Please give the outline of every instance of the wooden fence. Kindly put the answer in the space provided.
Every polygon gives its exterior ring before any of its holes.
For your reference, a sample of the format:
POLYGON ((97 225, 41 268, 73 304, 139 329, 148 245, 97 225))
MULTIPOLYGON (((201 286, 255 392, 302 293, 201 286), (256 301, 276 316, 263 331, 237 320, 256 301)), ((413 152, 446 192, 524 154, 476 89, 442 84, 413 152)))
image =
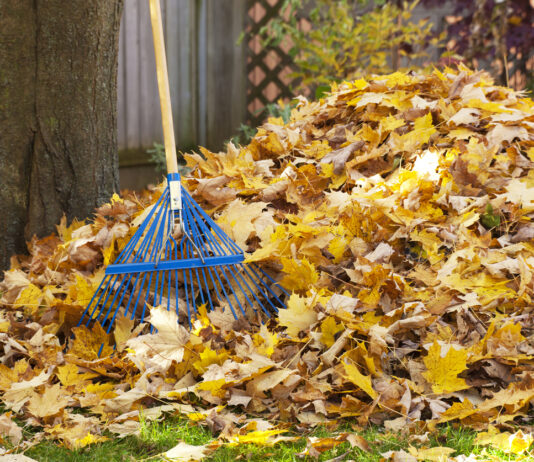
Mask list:
MULTIPOLYGON (((221 148, 223 141, 236 132, 246 113, 246 65, 245 44, 237 46, 237 41, 246 24, 246 2, 242 0, 162 0, 162 8, 170 84, 177 143, 180 149, 186 149, 200 144, 214 149, 221 148)), ((122 20, 119 49, 118 106, 118 136, 122 165, 138 164, 147 158, 142 153, 156 141, 162 142, 162 134, 152 38, 147 0, 125 0, 124 13, 122 20)))

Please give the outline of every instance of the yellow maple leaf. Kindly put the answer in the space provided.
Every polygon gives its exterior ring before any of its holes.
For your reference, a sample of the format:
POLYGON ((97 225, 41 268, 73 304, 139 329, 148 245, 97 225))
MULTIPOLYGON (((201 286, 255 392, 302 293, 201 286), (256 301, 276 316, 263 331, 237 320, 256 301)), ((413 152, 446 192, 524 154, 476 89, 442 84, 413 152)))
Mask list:
POLYGON ((109 399, 113 398, 118 395, 114 390, 116 386, 112 383, 106 382, 108 383, 91 383, 85 386, 83 390, 85 393, 98 395, 99 400, 109 399))
POLYGON ((357 90, 361 90, 368 87, 369 86, 368 82, 364 79, 360 78, 349 83, 350 87, 351 87, 357 90))
MULTIPOLYGON (((306 157, 313 158, 319 160, 321 159, 328 153, 332 150, 327 140, 314 140, 304 149, 303 153, 306 157)), ((331 164, 321 164, 321 168, 325 165, 329 165, 334 166, 331 164)))
POLYGON ((39 308, 43 295, 41 289, 33 284, 30 284, 22 290, 15 301, 14 308, 28 308, 32 314, 39 308))
POLYGON ((115 320, 114 337, 116 346, 118 351, 122 351, 126 343, 131 337, 134 329, 135 321, 127 316, 118 316, 115 320))
POLYGON ((271 357, 275 350, 275 346, 278 344, 279 340, 278 334, 275 332, 271 333, 263 323, 259 332, 253 336, 254 345, 255 345, 259 353, 268 357, 271 357))
POLYGON ((109 345, 110 335, 105 333, 105 332, 98 322, 96 323, 90 331, 86 326, 76 327, 72 329, 75 337, 70 346, 68 352, 80 358, 90 360, 98 359, 100 351, 100 357, 104 357, 109 356, 113 351, 113 347, 109 345))
POLYGON ((337 263, 341 260, 347 248, 347 243, 344 237, 336 236, 330 242, 328 246, 328 250, 334 257, 334 262, 337 263))
POLYGON ((439 423, 442 423, 457 419, 461 420, 473 414, 476 410, 473 406, 471 402, 467 398, 462 402, 456 402, 452 404, 452 406, 442 413, 439 419, 439 423))
POLYGON ((203 374, 207 370, 208 366, 212 364, 222 365, 229 355, 226 351, 219 352, 219 353, 206 346, 203 351, 198 354, 200 359, 193 363, 194 368, 198 371, 199 374, 203 374))
POLYGON ((429 350, 427 355, 423 360, 427 370, 423 375, 432 386, 433 393, 449 393, 469 388, 464 379, 457 376, 466 369, 467 350, 463 349, 457 350, 450 345, 447 352, 442 358, 442 346, 435 340, 429 350))
POLYGON ((124 200, 116 193, 114 193, 111 198, 111 204, 118 203, 124 203, 124 200))
POLYGON ((335 335, 344 329, 343 323, 336 323, 335 317, 329 316, 321 324, 321 336, 320 340, 328 348, 334 344, 335 340, 335 335))
POLYGON ((417 458, 417 460, 423 461, 438 462, 446 462, 450 460, 449 457, 456 450, 448 447, 441 447, 441 446, 429 448, 416 448, 411 445, 408 449, 411 455, 417 458))
MULTIPOLYGON (((226 393, 225 385, 231 385, 232 381, 227 382, 226 378, 220 378, 222 379, 210 380, 201 382, 197 384, 196 388, 199 390, 209 391, 213 396, 224 397, 226 393)), ((172 397, 174 392, 171 391, 167 396, 172 397)))
POLYGON ((385 131, 392 131, 404 125, 405 125, 405 121, 401 118, 398 118, 392 115, 389 116, 381 119, 380 124, 382 130, 385 131))
POLYGON ((377 392, 373 389, 372 384, 371 377, 361 374, 357 367, 353 364, 343 363, 343 366, 345 370, 345 377, 351 382, 366 393, 373 399, 374 399, 378 396, 377 392))
POLYGON ((282 257, 281 260, 283 267, 282 271, 286 274, 280 283, 287 289, 295 291, 304 291, 309 289, 315 285, 319 279, 319 276, 313 264, 308 261, 305 257, 300 260, 282 257))
POLYGON ((102 248, 102 252, 104 263, 103 261, 104 266, 110 265, 114 260, 116 255, 115 246, 115 239, 113 238, 109 246, 104 248, 102 248))
POLYGON ((27 408, 30 413, 36 417, 48 417, 56 414, 66 407, 70 400, 70 397, 66 394, 65 394, 59 383, 46 388, 42 394, 34 392, 28 403, 27 408))
POLYGON ((258 202, 246 203, 240 199, 234 199, 226 208, 224 212, 219 218, 217 222, 221 227, 235 242, 241 249, 246 249, 246 242, 253 234, 256 230, 254 224, 254 220, 260 217, 266 204, 263 202, 258 202))
POLYGON ((474 443, 481 445, 489 445, 508 453, 517 454, 521 454, 528 450, 534 441, 532 434, 525 434, 520 430, 512 434, 509 431, 501 432, 496 428, 494 426, 490 425, 487 432, 482 432, 478 433, 474 443))
POLYGON ((438 253, 440 248, 443 244, 440 238, 433 233, 423 230, 420 231, 414 230, 410 233, 410 237, 413 241, 421 243, 425 252, 425 256, 429 261, 432 265, 440 261, 443 257, 438 253))
POLYGON ((499 102, 484 102, 479 99, 475 98, 469 100, 465 106, 471 108, 476 108, 481 109, 490 113, 504 113, 511 112, 511 110, 507 109, 499 102))
POLYGON ((74 447, 78 448, 82 448, 88 446, 88 445, 103 442, 109 440, 109 438, 105 436, 92 434, 91 432, 88 432, 86 436, 75 441, 74 447))
POLYGON ((11 325, 9 321, 0 320, 0 333, 5 333, 9 330, 11 325))
POLYGON ((298 338, 299 333, 306 330, 317 321, 317 314, 314 309, 316 301, 315 297, 301 297, 296 294, 292 294, 287 303, 287 308, 279 310, 278 314, 279 324, 282 326, 286 327, 286 331, 292 338, 298 338))
POLYGON ((68 363, 58 367, 56 371, 56 375, 60 381, 62 385, 66 387, 69 386, 83 385, 86 381, 99 375, 95 373, 80 373, 79 368, 76 364, 68 363))
POLYGON ((90 301, 104 276, 104 271, 98 271, 90 278, 86 278, 76 273, 75 282, 69 286, 65 303, 74 304, 85 307, 90 301))
POLYGON ((65 215, 63 215, 60 221, 60 225, 56 225, 57 232, 59 236, 62 240, 65 243, 71 240, 73 231, 85 225, 85 221, 79 221, 75 218, 68 227, 67 224, 67 220, 65 215))
POLYGON ((273 436, 281 434, 286 432, 286 430, 258 430, 249 432, 244 435, 237 435, 231 438, 228 445, 232 446, 244 444, 269 445, 276 443, 276 441, 273 441, 273 436))
POLYGON ((420 141, 420 144, 424 144, 428 143, 430 136, 437 131, 432 122, 432 115, 430 111, 426 115, 418 118, 414 122, 414 129, 413 131, 420 141))

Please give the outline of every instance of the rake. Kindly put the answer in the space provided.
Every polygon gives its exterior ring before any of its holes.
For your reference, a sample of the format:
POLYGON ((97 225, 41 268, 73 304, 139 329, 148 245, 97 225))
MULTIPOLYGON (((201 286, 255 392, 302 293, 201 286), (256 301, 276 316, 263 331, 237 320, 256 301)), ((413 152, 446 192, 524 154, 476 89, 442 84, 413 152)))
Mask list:
POLYGON ((98 323, 109 334, 118 314, 143 321, 148 306, 165 306, 168 310, 175 309, 180 322, 187 322, 190 327, 200 305, 205 305, 207 310, 213 310, 217 305, 223 310, 230 309, 234 318, 263 313, 269 316, 284 306, 283 298, 288 295, 269 275, 255 264, 245 266, 243 252, 193 199, 181 185, 178 171, 160 5, 160 0, 150 0, 150 10, 156 60, 158 86, 162 116, 167 170, 167 184, 162 194, 154 205, 147 209, 146 216, 131 239, 119 254, 114 263, 106 268, 104 277, 85 310, 78 324, 89 326, 98 323))

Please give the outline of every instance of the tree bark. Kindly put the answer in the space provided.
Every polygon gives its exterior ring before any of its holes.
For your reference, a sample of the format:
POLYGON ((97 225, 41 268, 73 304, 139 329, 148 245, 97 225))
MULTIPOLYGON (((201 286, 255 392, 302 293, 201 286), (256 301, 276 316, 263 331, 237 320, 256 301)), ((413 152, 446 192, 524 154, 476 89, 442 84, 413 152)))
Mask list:
POLYGON ((68 219, 87 217, 118 188, 117 126, 116 113, 119 24, 124 0, 1 0, 0 5, 0 176, 0 269, 7 268, 11 254, 26 251, 25 243, 34 235, 42 236, 52 232, 64 213, 68 219))

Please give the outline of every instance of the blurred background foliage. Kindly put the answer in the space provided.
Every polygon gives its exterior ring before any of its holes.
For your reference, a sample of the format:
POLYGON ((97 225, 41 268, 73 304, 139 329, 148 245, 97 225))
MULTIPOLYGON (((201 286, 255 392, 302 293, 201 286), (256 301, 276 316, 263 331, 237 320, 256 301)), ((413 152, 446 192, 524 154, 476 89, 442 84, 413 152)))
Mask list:
MULTIPOLYGON (((451 13, 446 19, 447 45, 452 50, 470 67, 488 70, 501 85, 509 85, 516 89, 525 89, 531 92, 534 90, 533 68, 534 54, 534 2, 530 0, 454 0, 450 2, 452 9, 451 13)), ((421 0, 421 4, 429 8, 443 4, 443 0, 421 0)))
POLYGON ((442 48, 445 35, 433 33, 433 24, 427 19, 415 20, 412 14, 419 1, 408 2, 356 0, 283 0, 282 14, 270 20, 260 31, 264 46, 272 45, 277 46, 286 40, 290 55, 293 59, 296 67, 294 74, 296 91, 319 88, 330 83, 358 78, 367 74, 380 74, 389 73, 400 68, 424 65, 424 59, 429 57, 431 49, 442 48))

